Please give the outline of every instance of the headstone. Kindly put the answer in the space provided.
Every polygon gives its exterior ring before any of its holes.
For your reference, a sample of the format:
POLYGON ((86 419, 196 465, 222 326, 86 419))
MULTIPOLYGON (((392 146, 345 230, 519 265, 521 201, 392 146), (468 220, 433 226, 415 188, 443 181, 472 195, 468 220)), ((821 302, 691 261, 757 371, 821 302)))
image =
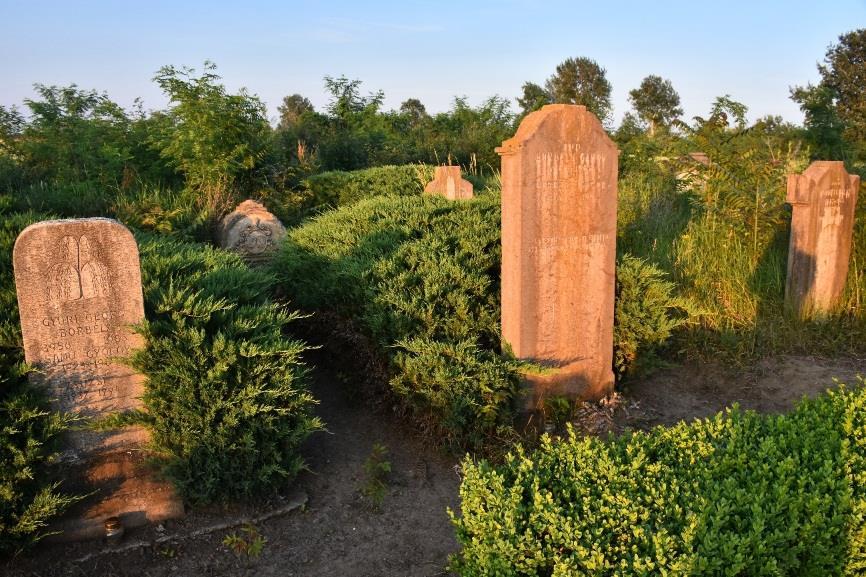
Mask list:
POLYGON ((452 200, 461 200, 473 198, 473 185, 468 181, 461 177, 461 170, 459 166, 438 166, 435 168, 434 179, 425 186, 425 193, 438 194, 452 200))
POLYGON ((221 247, 239 252, 247 262, 255 264, 267 261, 277 249, 280 243, 286 237, 286 230, 282 223, 260 203, 253 200, 246 200, 237 206, 233 212, 222 219, 218 231, 218 242, 221 247))
POLYGON ((596 117, 582 106, 554 104, 526 116, 514 136, 497 149, 502 159, 502 338, 517 358, 540 364, 546 371, 526 375, 527 409, 537 409, 550 395, 564 395, 571 398, 598 399, 613 390, 613 341, 618 150, 596 117))
MULTIPOLYGON (((142 408, 143 376, 115 360, 144 345, 142 337, 132 331, 130 325, 144 320, 143 301, 137 244, 129 231, 121 224, 111 219, 95 218, 40 222, 27 227, 16 240, 13 256, 15 278, 26 361, 38 369, 30 377, 46 389, 54 409, 95 420, 115 413, 142 408)), ((61 459, 66 493, 92 494, 70 511, 54 528, 63 531, 61 538, 67 540, 104 536, 106 519, 118 516, 122 527, 134 527, 150 522, 182 516, 183 505, 169 484, 156 480, 144 464, 148 432, 140 425, 104 431, 70 430, 61 459)))
POLYGON ((851 252, 854 217, 860 182, 859 176, 848 175, 842 161, 817 161, 812 163, 802 175, 788 175, 787 200, 793 208, 789 245, 788 266, 785 297, 787 306, 802 318, 823 317, 838 307, 846 282, 851 252))
POLYGON ((698 152, 689 152, 686 156, 680 158, 678 163, 681 167, 676 176, 677 183, 679 190, 705 190, 709 176, 706 172, 706 168, 711 165, 710 159, 706 153, 698 152))

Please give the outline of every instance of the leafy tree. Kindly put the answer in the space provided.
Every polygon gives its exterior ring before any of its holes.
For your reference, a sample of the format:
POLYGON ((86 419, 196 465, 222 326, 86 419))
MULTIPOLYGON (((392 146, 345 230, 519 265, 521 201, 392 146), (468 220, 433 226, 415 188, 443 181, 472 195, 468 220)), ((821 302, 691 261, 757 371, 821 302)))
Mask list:
POLYGON ((647 128, 640 118, 632 112, 628 112, 624 116, 618 129, 615 134, 615 140, 620 146, 642 135, 646 132, 647 128))
POLYGON ((643 79, 639 88, 629 91, 629 99, 639 117, 648 123, 650 135, 654 137, 657 127, 668 127, 672 121, 682 115, 683 111, 680 107, 680 98, 670 81, 655 75, 649 75, 643 79))
POLYGON ((611 96, 612 88, 606 77, 606 71, 595 60, 585 57, 567 59, 557 66, 555 72, 546 82, 545 87, 553 102, 584 105, 600 119, 603 123, 609 120, 612 110, 611 96))
POLYGON ((331 100, 328 105, 328 113, 334 118, 348 123, 355 119, 352 117, 363 113, 374 114, 378 112, 384 99, 384 94, 381 90, 364 97, 360 96, 360 87, 363 81, 356 79, 350 80, 344 76, 337 78, 326 76, 325 81, 326 90, 331 94, 331 100))
POLYGON ((492 96, 476 107, 472 107, 465 97, 456 97, 450 112, 438 114, 433 120, 432 133, 426 142, 430 156, 429 162, 438 164, 447 158, 452 162, 466 166, 471 172, 477 167, 498 166, 498 156, 494 149, 513 134, 514 115, 510 110, 510 104, 508 100, 499 96, 492 96))
POLYGON ((0 154, 5 155, 12 155, 16 141, 20 135, 25 125, 25 121, 19 110, 15 106, 8 108, 0 105, 0 154))
POLYGON ((381 159, 394 147, 389 145, 388 119, 379 112, 385 95, 381 90, 363 97, 360 93, 361 80, 355 79, 351 80, 344 76, 337 78, 325 76, 325 88, 331 95, 331 99, 326 109, 325 128, 319 146, 319 156, 324 170, 352 170, 379 164, 381 159))
POLYGON ((534 111, 551 102, 551 96, 543 87, 531 82, 525 82, 522 87, 522 96, 516 99, 522 111, 521 116, 525 116, 534 111))
POLYGON ((829 48, 825 58, 825 64, 818 67, 822 77, 822 83, 832 94, 839 118, 845 124, 844 135, 850 143, 866 143, 866 28, 840 35, 839 43, 829 48))
POLYGON ((813 158, 837 160, 850 159, 855 155, 866 157, 866 28, 840 35, 838 44, 829 47, 823 64, 817 65, 822 78, 818 85, 808 84, 804 87, 791 88, 791 99, 798 103, 805 116, 806 138, 812 147, 813 158))
POLYGON ((172 105, 166 114, 168 121, 161 132, 155 136, 154 143, 163 155, 185 175, 187 186, 200 193, 199 200, 216 218, 229 208, 239 190, 250 189, 255 182, 257 168, 264 157, 270 133, 264 104, 255 96, 249 95, 243 88, 237 95, 228 94, 215 71, 216 65, 206 60, 202 75, 196 76, 194 68, 167 66, 160 69, 154 79, 169 98, 172 105))
POLYGON ((833 95, 831 90, 825 86, 820 84, 816 86, 797 87, 791 89, 791 99, 799 104, 804 114, 805 137, 810 146, 813 159, 834 160, 842 160, 847 156, 848 148, 842 137, 844 126, 833 103, 833 95))
POLYGON ((278 106, 278 110, 280 117, 278 129, 285 129, 297 125, 305 113, 315 111, 312 103, 305 97, 297 93, 283 98, 282 104, 278 106))
POLYGON ((429 117, 426 108, 420 100, 415 98, 410 98, 403 102, 400 107, 400 114, 406 118, 411 126, 416 126, 423 120, 429 117))
MULTIPOLYGON (((698 116, 694 117, 695 125, 695 129, 701 132, 714 131, 723 131, 727 130, 740 131, 746 129, 746 114, 748 111, 748 107, 740 102, 734 100, 728 95, 716 97, 711 108, 709 118, 705 118, 698 116)), ((681 122, 677 124, 681 127, 688 126, 681 122)))
POLYGON ((131 161, 129 133, 130 121, 123 109, 105 95, 94 90, 81 90, 74 84, 66 87, 48 86, 36 84, 35 89, 40 98, 24 100, 30 111, 30 122, 25 125, 13 116, 8 116, 8 122, 19 129, 24 126, 20 141, 25 164, 32 179, 47 180, 64 183, 81 182, 93 182, 103 186, 118 186, 123 178, 124 169, 131 161))

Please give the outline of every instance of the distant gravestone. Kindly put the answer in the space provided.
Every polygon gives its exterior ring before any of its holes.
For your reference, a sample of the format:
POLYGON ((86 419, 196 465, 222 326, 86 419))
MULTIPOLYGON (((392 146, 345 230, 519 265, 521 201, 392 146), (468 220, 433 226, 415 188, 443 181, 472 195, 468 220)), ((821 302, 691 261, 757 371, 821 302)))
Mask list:
POLYGON ((554 104, 532 113, 522 121, 516 134, 496 150, 502 157, 502 337, 517 358, 535 362, 549 370, 525 376, 530 389, 526 408, 537 408, 550 395, 565 395, 572 398, 597 399, 613 390, 613 341, 618 149, 606 134, 597 118, 583 106, 554 104))
POLYGON ((252 200, 247 200, 238 205, 236 209, 221 221, 218 232, 218 242, 221 247, 238 252, 250 263, 261 263, 267 260, 277 249, 280 243, 286 237, 286 230, 282 223, 260 203, 252 200))
POLYGON ((854 216, 860 182, 859 177, 847 174, 841 161, 816 161, 801 175, 788 175, 787 201, 793 206, 786 286, 786 305, 802 317, 821 317, 832 311, 838 306, 845 286, 851 253, 854 216))
MULTIPOLYGON (((131 330, 130 325, 144 319, 138 248, 132 235, 123 225, 110 219, 94 218, 40 222, 27 227, 16 240, 13 257, 15 278, 26 361, 38 369, 30 377, 46 389, 55 410, 94 419, 142 407, 143 377, 114 359, 144 345, 142 337, 131 330)), ((75 506, 54 528, 63 531, 61 538, 69 540, 104 536, 106 519, 118 517, 122 527, 135 527, 149 522, 182 516, 184 507, 169 484, 156 481, 143 465, 145 446, 150 436, 144 427, 132 426, 102 431, 70 430, 61 460, 64 471, 64 491, 79 494, 94 493, 75 506)))
POLYGON ((435 168, 434 179, 425 186, 425 193, 438 194, 452 200, 461 200, 473 198, 473 185, 468 181, 462 178, 461 174, 461 170, 459 166, 438 166, 435 168))

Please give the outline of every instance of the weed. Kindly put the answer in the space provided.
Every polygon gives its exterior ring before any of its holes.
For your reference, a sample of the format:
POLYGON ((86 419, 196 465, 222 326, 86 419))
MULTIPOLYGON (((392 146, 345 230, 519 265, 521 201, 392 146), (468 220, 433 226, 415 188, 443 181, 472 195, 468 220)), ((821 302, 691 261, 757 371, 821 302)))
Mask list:
POLYGON ((387 478, 392 469, 390 461, 387 460, 388 454, 388 450, 386 446, 379 443, 375 443, 370 454, 364 463, 365 483, 361 490, 363 495, 368 499, 373 509, 379 510, 383 501, 387 488, 387 478))
POLYGON ((228 535, 223 539, 223 545, 228 547, 237 557, 258 558, 263 551, 267 539, 259 533, 258 529, 251 524, 247 524, 240 528, 240 532, 235 532, 228 535))
POLYGON ((550 429, 550 432, 561 430, 569 420, 573 417, 574 411, 574 406, 572 402, 568 397, 561 395, 553 395, 544 399, 542 403, 542 414, 544 421, 546 430, 550 429))

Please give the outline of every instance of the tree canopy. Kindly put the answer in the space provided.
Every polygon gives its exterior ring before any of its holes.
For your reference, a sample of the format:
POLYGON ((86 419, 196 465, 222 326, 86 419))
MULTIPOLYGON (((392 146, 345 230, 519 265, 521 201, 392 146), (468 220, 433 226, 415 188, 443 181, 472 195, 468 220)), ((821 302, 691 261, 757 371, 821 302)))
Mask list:
POLYGON ((683 113, 680 103, 680 96, 673 87, 671 82, 656 75, 649 75, 643 79, 639 87, 629 92, 629 99, 639 117, 649 124, 650 135, 654 135, 657 128, 666 128, 683 113))
POLYGON ((612 87, 606 76, 606 70, 595 61, 586 57, 568 58, 557 66, 555 72, 545 83, 545 89, 552 102, 583 105, 604 123, 609 120, 612 112, 612 104, 611 99, 612 87))

